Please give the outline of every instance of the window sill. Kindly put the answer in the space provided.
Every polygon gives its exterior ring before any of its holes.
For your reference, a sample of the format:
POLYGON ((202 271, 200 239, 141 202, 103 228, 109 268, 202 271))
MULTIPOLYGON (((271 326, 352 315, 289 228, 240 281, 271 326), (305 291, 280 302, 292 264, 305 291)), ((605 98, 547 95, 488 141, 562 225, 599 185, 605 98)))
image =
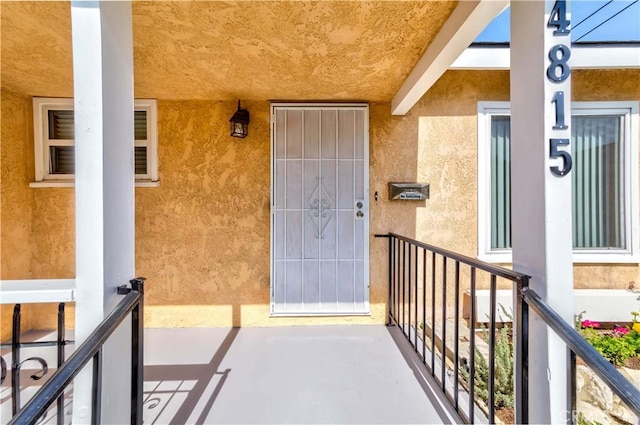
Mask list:
MULTIPOLYGON (((578 253, 574 252, 573 255, 572 262, 574 265, 589 264, 631 264, 635 265, 640 263, 640 257, 638 254, 624 253, 578 253)), ((477 256, 478 260, 488 263, 511 267, 513 264, 511 254, 500 253, 498 254, 482 253, 477 256)))
MULTIPOLYGON (((73 188, 75 185, 74 181, 56 180, 50 180, 46 181, 30 182, 29 185, 30 188, 73 188)), ((136 180, 135 183, 135 187, 144 187, 151 188, 160 187, 160 181, 142 180, 136 180)))
POLYGON ((150 180, 139 180, 135 181, 135 187, 142 187, 153 188, 160 187, 160 183, 159 180, 154 181, 150 180))

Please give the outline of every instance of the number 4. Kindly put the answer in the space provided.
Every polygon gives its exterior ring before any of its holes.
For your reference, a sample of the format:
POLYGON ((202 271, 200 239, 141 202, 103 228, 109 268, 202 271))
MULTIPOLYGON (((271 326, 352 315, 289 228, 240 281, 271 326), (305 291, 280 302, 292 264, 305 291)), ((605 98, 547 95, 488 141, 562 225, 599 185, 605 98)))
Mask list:
POLYGON ((549 20, 547 24, 548 27, 556 27, 557 29, 552 33, 555 35, 565 35, 570 33, 570 29, 568 27, 571 21, 567 20, 566 11, 566 0, 557 0, 554 5, 550 15, 549 20))

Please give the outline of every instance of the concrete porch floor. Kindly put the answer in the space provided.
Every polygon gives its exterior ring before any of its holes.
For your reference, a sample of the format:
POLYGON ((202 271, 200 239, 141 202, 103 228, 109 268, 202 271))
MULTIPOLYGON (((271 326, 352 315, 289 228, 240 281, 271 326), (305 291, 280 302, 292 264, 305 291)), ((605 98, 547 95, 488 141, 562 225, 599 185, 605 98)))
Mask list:
MULTIPOLYGON (((443 397, 399 329, 394 327, 345 325, 256 328, 145 329, 144 424, 437 424, 462 422, 449 406, 442 402, 443 397)), ((34 356, 42 357, 50 366, 50 372, 40 381, 32 381, 29 376, 38 371, 32 361, 21 371, 22 406, 55 371, 56 347, 36 347, 22 350, 22 359, 34 356)), ((0 390, 0 423, 7 423, 11 417, 10 373, 0 390)), ((55 333, 50 331, 30 331, 23 334, 23 341, 43 341, 55 339, 55 333)), ((65 395, 65 423, 71 423, 72 393, 69 387, 65 395)), ((54 405, 41 424, 56 424, 54 405)), ((3 349, 2 354, 10 366, 11 362, 10 349, 3 349)), ((71 344, 66 351, 68 357, 75 347, 71 344)), ((67 338, 73 339, 73 330, 67 330, 67 338)))
POLYGON ((315 423, 340 424, 389 423, 400 424, 437 423, 456 423, 460 421, 445 404, 422 366, 416 361, 411 348, 398 329, 381 326, 307 326, 295 327, 212 329, 145 329, 145 387, 144 420, 146 424, 212 424, 223 423, 246 424, 315 423))

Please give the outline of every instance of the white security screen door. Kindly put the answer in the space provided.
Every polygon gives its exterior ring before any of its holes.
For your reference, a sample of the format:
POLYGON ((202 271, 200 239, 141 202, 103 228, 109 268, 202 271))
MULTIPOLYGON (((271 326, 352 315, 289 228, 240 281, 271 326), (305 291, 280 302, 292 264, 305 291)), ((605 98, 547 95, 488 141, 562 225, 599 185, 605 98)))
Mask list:
POLYGON ((271 312, 276 315, 367 314, 369 310, 368 247, 369 240, 368 177, 368 106, 360 104, 324 105, 272 104, 272 221, 271 312))

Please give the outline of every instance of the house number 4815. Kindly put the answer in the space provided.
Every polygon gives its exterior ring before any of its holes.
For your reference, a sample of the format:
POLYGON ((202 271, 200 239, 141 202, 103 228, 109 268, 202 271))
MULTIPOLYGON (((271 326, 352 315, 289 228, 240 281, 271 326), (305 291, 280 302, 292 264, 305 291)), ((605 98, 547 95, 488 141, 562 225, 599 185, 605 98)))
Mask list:
MULTIPOLYGON (((557 44, 552 46, 548 53, 550 63, 546 71, 546 75, 549 81, 558 84, 562 84, 569 78, 571 70, 567 62, 570 57, 571 53, 570 47, 564 44, 557 44)), ((549 138, 550 158, 554 159, 558 158, 562 158, 563 162, 563 167, 551 166, 550 171, 556 176, 561 177, 567 175, 572 168, 572 157, 569 151, 558 149, 562 146, 569 150, 570 144, 570 139, 566 138, 549 138)), ((570 22, 567 18, 566 11, 566 0, 557 0, 554 5, 547 23, 547 27, 557 28, 553 31, 553 36, 568 36, 570 32, 569 26, 570 22)), ((569 130, 565 122, 565 94, 563 90, 555 91, 551 101, 555 106, 555 122, 551 130, 569 130)))

